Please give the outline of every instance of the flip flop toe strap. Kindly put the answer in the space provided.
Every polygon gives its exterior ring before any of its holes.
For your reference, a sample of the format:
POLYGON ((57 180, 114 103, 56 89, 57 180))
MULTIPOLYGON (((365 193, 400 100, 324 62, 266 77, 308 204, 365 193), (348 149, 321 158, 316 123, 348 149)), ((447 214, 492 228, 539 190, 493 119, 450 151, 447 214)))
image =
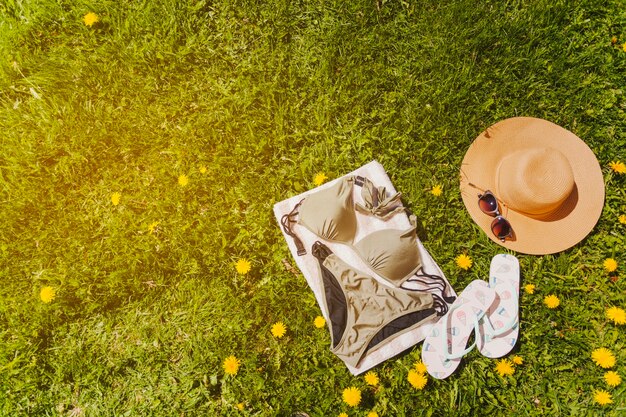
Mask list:
MULTIPOLYGON (((519 306, 515 313, 503 326, 496 330, 489 319, 487 313, 481 320, 483 325, 483 329, 485 341, 489 342, 496 337, 500 336, 506 333, 515 327, 518 322, 518 314, 519 306)), ((512 287, 508 289, 512 295, 516 292, 512 287)))
POLYGON ((491 341, 491 340, 508 332, 516 326, 518 322, 518 316, 517 314, 500 328, 496 330, 491 323, 487 318, 483 320, 483 334, 487 342, 491 341))
MULTIPOLYGON (((451 336, 448 331, 441 332, 442 341, 442 345, 446 347, 446 351, 444 353, 444 358, 447 360, 452 360, 459 359, 464 356, 472 350, 476 345, 476 336, 474 339, 473 343, 463 350, 459 352, 453 353, 449 351, 448 347, 452 345, 451 340, 448 336, 451 336)), ((472 315, 473 320, 474 324, 474 331, 475 335, 479 335, 479 320, 476 315, 472 315)))

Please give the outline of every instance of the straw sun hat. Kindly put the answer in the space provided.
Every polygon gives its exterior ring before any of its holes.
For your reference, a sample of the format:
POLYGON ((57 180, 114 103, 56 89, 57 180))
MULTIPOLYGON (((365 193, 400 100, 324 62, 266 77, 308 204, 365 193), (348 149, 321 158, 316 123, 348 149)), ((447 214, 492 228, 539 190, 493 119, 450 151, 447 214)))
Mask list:
POLYGON ((593 228, 600 216, 604 202, 604 181, 599 163, 590 148, 573 133, 549 121, 528 117, 516 117, 501 121, 491 126, 479 135, 470 146, 462 162, 460 188, 463 201, 471 217, 493 241, 509 249, 523 253, 541 255, 563 251, 581 241, 593 228), (488 189, 497 199, 500 213, 510 224, 513 233, 502 241, 492 233, 491 226, 496 214, 485 214, 478 205, 479 195, 483 195, 488 189))

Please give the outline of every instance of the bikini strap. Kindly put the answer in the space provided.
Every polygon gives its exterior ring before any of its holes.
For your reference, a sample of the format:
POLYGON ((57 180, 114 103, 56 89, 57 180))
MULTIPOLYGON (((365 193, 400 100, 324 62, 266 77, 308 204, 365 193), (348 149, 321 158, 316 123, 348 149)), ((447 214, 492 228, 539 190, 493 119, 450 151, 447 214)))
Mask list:
POLYGON ((441 316, 445 315, 448 311, 448 305, 439 295, 431 293, 431 294, 433 298, 434 308, 437 314, 437 316, 441 316))
POLYGON ((281 219, 281 224, 285 233, 292 237, 297 249, 297 255, 302 256, 307 253, 303 243, 299 237, 293 232, 292 227, 292 223, 296 222, 295 218, 299 213, 297 210, 304 200, 303 198, 299 203, 295 205, 291 212, 282 216, 281 219))
POLYGON ((328 256, 332 254, 332 251, 325 245, 321 242, 320 241, 316 241, 312 246, 312 255, 319 260, 320 263, 324 262, 324 261, 328 256))
POLYGON ((401 193, 398 192, 393 195, 388 195, 385 187, 379 186, 375 186, 368 178, 356 175, 353 179, 355 185, 361 187, 361 196, 365 204, 356 203, 355 206, 357 210, 364 214, 371 214, 383 220, 387 220, 397 213, 404 212, 405 210, 401 203, 401 193))
POLYGON ((438 275, 433 274, 429 274, 424 271, 423 267, 420 267, 415 273, 415 278, 409 278, 406 282, 415 282, 424 285, 428 290, 435 289, 439 291, 443 300, 449 304, 453 303, 457 298, 453 296, 446 296, 445 292, 447 288, 447 284, 444 278, 438 275), (430 280, 431 281, 427 281, 426 278, 430 280))

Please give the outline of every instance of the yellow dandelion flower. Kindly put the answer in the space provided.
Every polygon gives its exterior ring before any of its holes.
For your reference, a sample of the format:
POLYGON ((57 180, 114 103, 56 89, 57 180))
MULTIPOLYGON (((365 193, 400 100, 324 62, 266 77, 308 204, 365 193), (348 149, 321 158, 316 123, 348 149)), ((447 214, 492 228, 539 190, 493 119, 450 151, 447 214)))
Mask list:
POLYGON ((231 355, 224 360, 223 364, 223 368, 226 374, 233 375, 233 376, 237 374, 239 368, 241 363, 240 362, 235 356, 231 355))
POLYGON ((427 368, 425 364, 423 362, 419 361, 418 361, 413 365, 413 369, 414 369, 419 373, 425 374, 427 372, 427 368))
POLYGON ((354 387, 350 387, 343 390, 343 401, 350 406, 353 407, 357 406, 360 403, 361 399, 361 392, 358 388, 354 387))
POLYGON ((556 308, 560 305, 560 301, 558 297, 556 295, 552 294, 547 296, 544 299, 544 303, 548 308, 552 309, 556 308))
POLYGON ((121 194, 118 192, 113 192, 115 193, 111 194, 111 201, 114 206, 117 206, 120 202, 121 198, 121 194))
POLYGON ((612 36, 611 41, 612 44, 616 44, 618 39, 617 36, 612 36))
POLYGON ((441 196, 442 192, 442 186, 438 184, 438 185, 433 186, 431 190, 430 191, 431 194, 438 197, 439 196, 441 196))
POLYGON ((343 412, 339 414, 338 417, 348 417, 348 414, 344 412, 343 412))
POLYGON ((505 358, 498 361, 495 369, 498 374, 502 377, 506 375, 510 376, 511 374, 512 376, 515 370, 513 366, 513 362, 512 362, 508 359, 505 358))
POLYGON ((626 172, 626 164, 620 161, 613 161, 609 163, 610 168, 615 172, 619 174, 625 174, 626 172))
POLYGON ((378 417, 378 416, 377 412, 373 411, 370 411, 367 415, 366 417, 378 417))
POLYGON ((622 46, 623 51, 626 52, 626 44, 625 42, 622 46))
POLYGON ((324 183, 328 178, 325 173, 321 172, 317 172, 319 173, 316 173, 313 180, 313 184, 316 186, 318 186, 324 183))
POLYGON ((616 361, 615 357, 609 349, 605 348, 596 348, 592 353, 592 358, 595 364, 603 368, 610 368, 614 366, 616 361))
POLYGON ((512 362, 517 365, 522 365, 523 363, 523 358, 519 356, 516 355, 512 357, 512 362))
POLYGON ((527 294, 534 294, 536 287, 534 284, 528 284, 526 285, 525 285, 524 289, 527 294))
POLYGON ((161 223, 158 221, 154 221, 148 225, 148 230, 150 234, 153 234, 156 230, 158 226, 161 223))
POLYGON ((621 377, 617 372, 613 371, 609 371, 604 374, 604 379, 607 384, 612 387, 618 386, 621 382, 622 381, 621 377))
POLYGON ((379 379, 376 373, 372 371, 370 371, 365 374, 364 378, 366 383, 371 386, 377 386, 379 383, 379 379))
POLYGON ((271 326, 271 333, 274 337, 278 338, 282 338, 286 333, 287 329, 283 322, 278 322, 271 326))
POLYGON ((321 316, 317 316, 314 320, 314 326, 317 328, 322 328, 325 326, 326 322, 326 320, 321 316))
POLYGON ((204 166, 200 166, 198 170, 199 170, 200 173, 204 175, 205 174, 207 173, 207 167, 203 165, 204 166))
POLYGON ((618 221, 622 224, 626 224, 626 215, 624 214, 623 214, 618 217, 618 221))
POLYGON ((243 258, 241 259, 240 259, 236 262, 235 266, 237 273, 241 274, 242 275, 247 274, 251 269, 251 263, 247 259, 243 258))
POLYGON ((610 307, 610 308, 606 310, 606 317, 610 320, 614 322, 615 324, 619 324, 621 325, 626 324, 626 310, 625 312, 622 308, 616 307, 610 307))
POLYGON ((603 265, 606 271, 610 273, 615 271, 617 269, 618 265, 618 263, 612 258, 608 258, 604 260, 603 265))
POLYGON ((98 15, 92 12, 87 12, 83 17, 83 21, 85 25, 90 27, 92 26, 99 21, 99 19, 98 15))
POLYGON ((56 292, 54 288, 50 286, 46 286, 42 288, 41 288, 39 296, 40 296, 41 301, 45 303, 49 303, 53 301, 54 300, 56 296, 56 292))
POLYGON ((178 177, 178 184, 183 187, 187 186, 189 182, 189 180, 187 176, 183 174, 178 177))
POLYGON ((423 389, 427 383, 428 380, 426 375, 415 370, 416 369, 411 369, 408 373, 407 378, 408 382, 416 389, 419 390, 423 389))
POLYGON ((610 393, 604 390, 596 390, 598 391, 594 391, 594 400, 597 404, 602 405, 606 405, 612 403, 612 397, 610 393))
POLYGON ((236 407, 239 411, 243 411, 244 409, 244 404, 242 403, 238 403, 237 405, 236 403, 236 407))
POLYGON ((471 258, 467 255, 466 254, 462 254, 458 256, 457 256, 455 260, 458 267, 462 269, 467 270, 472 266, 473 262, 471 258))

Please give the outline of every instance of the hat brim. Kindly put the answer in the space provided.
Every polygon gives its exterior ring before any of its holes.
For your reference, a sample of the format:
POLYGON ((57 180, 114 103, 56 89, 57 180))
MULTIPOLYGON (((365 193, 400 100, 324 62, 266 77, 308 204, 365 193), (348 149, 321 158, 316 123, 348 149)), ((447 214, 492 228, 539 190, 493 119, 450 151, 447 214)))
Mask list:
POLYGON ((479 135, 470 146, 462 162, 460 180, 460 190, 463 201, 471 217, 487 235, 491 240, 506 248, 523 253, 541 255, 556 253, 569 248, 584 239, 591 231, 600 217, 604 203, 604 182, 601 169, 593 152, 581 139, 571 132, 551 122, 541 119, 529 117, 516 117, 503 120, 491 126, 479 135), (491 230, 492 217, 482 212, 478 205, 478 195, 487 189, 495 193, 496 188, 496 171, 501 160, 508 155, 520 150, 545 147, 554 148, 566 156, 574 173, 575 189, 560 209, 547 219, 537 219, 516 211, 503 205, 502 214, 512 226, 513 236, 503 242, 494 235, 491 230))

